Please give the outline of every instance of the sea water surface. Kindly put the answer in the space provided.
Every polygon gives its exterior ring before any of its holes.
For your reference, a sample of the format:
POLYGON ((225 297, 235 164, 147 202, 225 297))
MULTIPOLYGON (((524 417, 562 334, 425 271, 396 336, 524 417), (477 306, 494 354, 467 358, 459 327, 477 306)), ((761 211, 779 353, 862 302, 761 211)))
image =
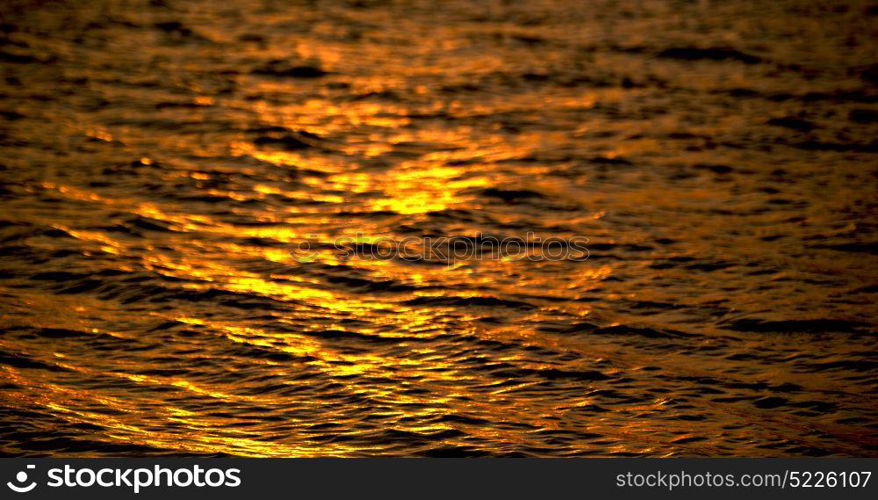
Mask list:
POLYGON ((214 456, 878 456, 878 157, 878 3, 857 1, 455 0, 345 1, 178 0, 12 1, 0 6, 0 449, 2 455, 101 456, 209 455, 214 456), (465 259, 370 259, 339 251, 336 241, 368 245, 408 237, 524 237, 528 232, 543 238, 588 237, 589 260, 465 259))

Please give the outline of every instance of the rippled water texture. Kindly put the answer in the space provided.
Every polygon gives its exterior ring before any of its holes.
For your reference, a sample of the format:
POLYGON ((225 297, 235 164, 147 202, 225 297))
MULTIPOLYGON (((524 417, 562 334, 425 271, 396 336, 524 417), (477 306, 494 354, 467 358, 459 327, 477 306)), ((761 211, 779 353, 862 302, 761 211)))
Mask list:
POLYGON ((0 37, 0 452, 5 455, 482 456, 878 456, 878 306, 878 135, 878 3, 827 1, 319 1, 100 0, 4 2, 0 37), (345 237, 366 246, 384 238, 490 235, 523 238, 529 231, 541 237, 587 237, 591 257, 585 261, 367 259, 338 252, 333 243, 345 237), (313 251, 303 256, 291 251, 307 240, 313 251))

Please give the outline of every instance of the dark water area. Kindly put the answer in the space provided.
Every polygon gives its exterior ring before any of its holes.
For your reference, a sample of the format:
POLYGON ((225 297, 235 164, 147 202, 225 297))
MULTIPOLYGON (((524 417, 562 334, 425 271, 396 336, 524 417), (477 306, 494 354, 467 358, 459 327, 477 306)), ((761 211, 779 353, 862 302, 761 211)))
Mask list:
POLYGON ((851 1, 430 1, 2 1, 0 35, 0 454, 19 456, 578 456, 878 456, 878 160, 878 3, 851 1), (340 239, 364 246, 409 237, 523 237, 530 232, 543 238, 588 237, 588 260, 371 259, 338 251, 340 239))

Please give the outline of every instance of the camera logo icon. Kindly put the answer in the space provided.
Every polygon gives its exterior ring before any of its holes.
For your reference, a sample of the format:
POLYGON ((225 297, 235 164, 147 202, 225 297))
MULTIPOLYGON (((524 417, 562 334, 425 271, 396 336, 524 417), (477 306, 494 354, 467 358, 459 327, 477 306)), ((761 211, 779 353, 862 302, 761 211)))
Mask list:
MULTIPOLYGON (((24 484, 28 479, 28 473, 25 471, 19 471, 15 477, 16 482, 7 482, 7 486, 12 490, 18 493, 25 493, 34 489, 37 485, 37 483, 32 481, 28 484, 24 484)), ((35 465, 29 465, 26 466, 27 469, 35 469, 35 465)))

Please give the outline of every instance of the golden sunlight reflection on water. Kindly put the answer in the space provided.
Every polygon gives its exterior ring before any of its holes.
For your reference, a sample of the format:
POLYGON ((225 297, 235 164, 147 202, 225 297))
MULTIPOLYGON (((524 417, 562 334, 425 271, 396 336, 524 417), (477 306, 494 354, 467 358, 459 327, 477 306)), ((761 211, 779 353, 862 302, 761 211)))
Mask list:
POLYGON ((868 394, 876 388, 875 221, 876 46, 868 2, 724 2, 451 1, 347 2, 202 1, 130 2, 104 0, 11 10, 0 37, 2 154, 0 197, 0 407, 0 453, 5 455, 474 456, 873 456, 878 408, 868 394), (410 238, 522 238, 588 238, 589 260, 363 258, 349 252, 410 238))

